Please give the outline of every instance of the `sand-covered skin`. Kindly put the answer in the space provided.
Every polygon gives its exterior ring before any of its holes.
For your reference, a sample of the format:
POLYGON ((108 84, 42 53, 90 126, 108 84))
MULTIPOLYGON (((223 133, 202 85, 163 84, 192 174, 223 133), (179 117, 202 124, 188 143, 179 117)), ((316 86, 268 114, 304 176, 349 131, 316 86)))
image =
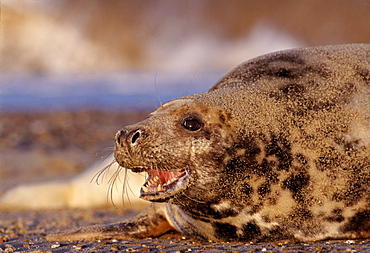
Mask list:
MULTIPOLYGON (((113 146, 113 138, 116 131, 126 125, 142 120, 147 116, 148 112, 138 113, 128 113, 85 111, 72 112, 32 113, 0 113, 0 193, 13 186, 21 183, 73 176, 83 170, 100 156, 106 155, 113 146)), ((112 204, 112 208, 102 209, 83 209, 45 210, 36 211, 24 210, 12 210, 0 208, 0 252, 113 252, 117 251, 126 252, 249 252, 295 252, 299 251, 308 252, 328 252, 332 251, 349 252, 370 250, 370 240, 353 240, 311 242, 231 243, 223 243, 201 242, 175 234, 164 235, 160 238, 131 241, 73 242, 45 242, 45 234, 82 226, 115 222, 131 217, 135 214, 121 209, 116 209, 112 204)))

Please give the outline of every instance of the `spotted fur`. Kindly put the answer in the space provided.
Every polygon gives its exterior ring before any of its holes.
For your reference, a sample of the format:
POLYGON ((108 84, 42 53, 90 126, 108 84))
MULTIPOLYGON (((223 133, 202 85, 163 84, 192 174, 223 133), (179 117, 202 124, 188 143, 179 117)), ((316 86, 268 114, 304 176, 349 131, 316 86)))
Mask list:
POLYGON ((83 229, 50 236, 50 240, 63 238, 72 240, 117 238, 121 239, 140 238, 159 235, 173 229, 194 238, 217 241, 252 241, 284 239, 307 240, 317 240, 329 238, 370 238, 370 44, 307 48, 274 53, 245 62, 230 72, 206 92, 173 100, 165 104, 144 121, 125 128, 118 133, 115 154, 116 159, 123 167, 137 171, 153 169, 175 171, 186 170, 188 176, 173 190, 157 194, 141 195, 145 199, 155 202, 149 209, 132 221, 83 229))

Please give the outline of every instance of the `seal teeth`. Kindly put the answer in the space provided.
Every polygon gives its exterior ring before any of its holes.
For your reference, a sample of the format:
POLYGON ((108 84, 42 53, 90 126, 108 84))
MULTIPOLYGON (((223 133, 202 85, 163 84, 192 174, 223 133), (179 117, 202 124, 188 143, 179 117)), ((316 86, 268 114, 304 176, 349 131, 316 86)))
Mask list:
POLYGON ((154 178, 148 179, 145 185, 148 186, 150 186, 159 182, 160 179, 159 176, 155 176, 154 178))
MULTIPOLYGON (((176 184, 175 186, 175 183, 179 181, 179 179, 185 176, 187 172, 183 171, 177 172, 166 171, 156 170, 153 169, 148 171, 148 177, 147 177, 145 182, 141 189, 141 194, 146 195, 151 195, 162 194, 166 192, 169 192, 179 186, 176 184)), ((182 181, 180 181, 181 185, 182 181)))
POLYGON ((160 183, 157 187, 157 191, 163 191, 163 188, 161 184, 160 183))
POLYGON ((143 192, 147 193, 149 191, 147 187, 146 186, 142 186, 141 188, 143 192))
POLYGON ((155 183, 156 182, 152 179, 149 179, 147 182, 147 186, 149 186, 155 183))
POLYGON ((177 180, 176 178, 173 178, 169 180, 164 184, 162 185, 167 186, 169 185, 177 180))

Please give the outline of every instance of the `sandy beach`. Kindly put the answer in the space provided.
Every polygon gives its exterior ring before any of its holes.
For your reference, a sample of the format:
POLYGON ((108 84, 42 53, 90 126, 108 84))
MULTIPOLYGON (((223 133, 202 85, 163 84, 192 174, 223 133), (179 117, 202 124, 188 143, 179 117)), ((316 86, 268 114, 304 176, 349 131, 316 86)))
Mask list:
MULTIPOLYGON (((110 152, 113 146, 113 138, 116 131, 126 125, 142 120, 147 116, 148 112, 102 112, 86 110, 71 112, 64 111, 45 113, 0 113, 0 163, 2 167, 0 178, 0 187, 1 193, 14 186, 22 183, 42 181, 58 178, 66 178, 78 174, 94 161, 110 152)), ((122 209, 117 209, 112 205, 106 208, 47 210, 17 210, 0 207, 0 252, 69 252, 73 251, 92 252, 191 252, 307 252, 353 252, 370 250, 370 240, 353 240, 309 242, 227 243, 202 242, 173 233, 164 235, 159 238, 128 241, 66 242, 48 242, 44 239, 46 234, 82 226, 115 222, 132 217, 136 214, 122 209)))
POLYGON ((202 242, 176 234, 168 234, 158 238, 141 240, 123 241, 112 240, 108 241, 84 242, 49 242, 45 241, 45 234, 63 229, 92 224, 98 224, 116 221, 134 214, 114 209, 100 209, 98 210, 66 210, 44 211, 28 211, 0 210, 0 252, 235 252, 341 252, 368 252, 370 249, 370 241, 354 240, 311 242, 284 242, 254 243, 250 242, 244 243, 222 243, 202 242))

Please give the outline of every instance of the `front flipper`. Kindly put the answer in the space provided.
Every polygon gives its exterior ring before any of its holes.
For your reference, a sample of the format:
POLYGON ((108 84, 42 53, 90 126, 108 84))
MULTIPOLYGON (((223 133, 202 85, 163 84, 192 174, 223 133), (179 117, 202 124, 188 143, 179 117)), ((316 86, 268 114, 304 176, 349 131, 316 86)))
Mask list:
POLYGON ((149 206, 149 207, 132 219, 122 222, 96 226, 83 227, 78 229, 68 230, 47 235, 46 239, 50 241, 80 241, 85 240, 89 241, 96 240, 101 240, 116 239, 121 240, 138 239, 150 237, 156 237, 175 229, 171 226, 166 217, 166 209, 163 203, 156 203, 149 206))

